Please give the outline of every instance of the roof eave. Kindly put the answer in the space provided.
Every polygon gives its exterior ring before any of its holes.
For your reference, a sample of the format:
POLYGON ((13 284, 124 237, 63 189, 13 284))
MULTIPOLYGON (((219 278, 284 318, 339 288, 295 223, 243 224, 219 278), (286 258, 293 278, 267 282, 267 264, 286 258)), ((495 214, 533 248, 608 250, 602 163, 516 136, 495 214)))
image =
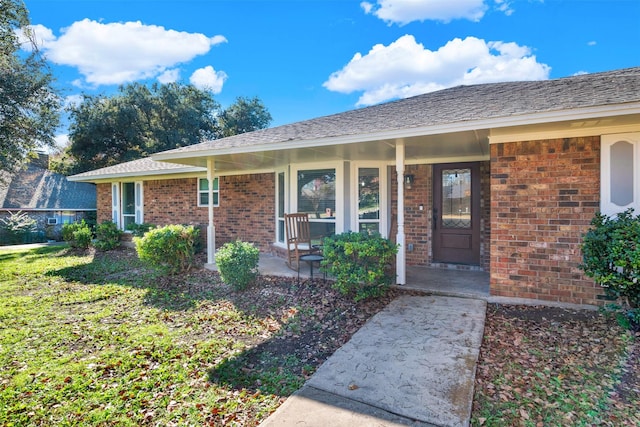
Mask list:
POLYGON ((154 161, 163 161, 180 163, 179 160, 184 159, 277 150, 283 150, 348 144, 362 142, 386 140, 392 140, 422 136, 486 129, 520 126, 574 120, 580 120, 636 114, 640 114, 640 102, 629 103, 530 113, 510 116, 423 126, 382 131, 369 133, 312 139, 285 141, 236 147, 207 149, 179 152, 171 152, 157 153, 151 156, 154 161))
POLYGON ((164 170, 145 171, 123 172, 90 175, 88 176, 82 176, 82 174, 67 177, 67 180, 75 182, 90 182, 94 183, 98 181, 108 181, 117 180, 125 178, 129 178, 153 176, 188 174, 192 173, 194 174, 206 172, 206 168, 191 166, 189 167, 179 168, 164 170))

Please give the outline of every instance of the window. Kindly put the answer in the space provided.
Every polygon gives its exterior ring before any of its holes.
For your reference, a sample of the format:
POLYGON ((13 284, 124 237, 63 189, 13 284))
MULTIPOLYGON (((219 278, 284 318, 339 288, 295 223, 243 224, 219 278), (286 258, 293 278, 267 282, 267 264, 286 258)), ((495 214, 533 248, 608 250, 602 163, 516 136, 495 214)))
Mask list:
POLYGON ((601 213, 608 215, 613 215, 633 207, 636 213, 640 213, 640 133, 628 133, 626 134, 602 135, 601 147, 601 213))
POLYGON ((277 187, 276 191, 277 199, 277 241, 283 243, 284 243, 285 239, 285 230, 284 215, 286 212, 286 176, 285 172, 277 172, 277 187))
MULTIPOLYGON (((208 179, 204 178, 198 178, 198 206, 205 207, 209 205, 208 200, 208 179)), ((217 177, 213 180, 213 199, 214 203, 213 206, 219 206, 219 181, 217 177)))
POLYGON ((358 196, 358 228, 359 232, 370 234, 380 232, 380 173, 378 168, 358 168, 357 192, 358 196))
POLYGON ((313 170, 298 170, 297 175, 297 212, 303 212, 309 214, 312 241, 319 243, 324 237, 335 234, 336 226, 335 222, 336 204, 336 169, 315 169, 313 170))

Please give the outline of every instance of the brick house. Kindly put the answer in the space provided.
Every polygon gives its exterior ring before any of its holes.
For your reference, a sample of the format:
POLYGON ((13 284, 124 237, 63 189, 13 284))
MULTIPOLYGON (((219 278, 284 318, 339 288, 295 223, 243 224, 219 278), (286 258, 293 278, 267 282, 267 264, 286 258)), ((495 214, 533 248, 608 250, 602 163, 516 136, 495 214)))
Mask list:
POLYGON ((69 179, 96 183, 98 192, 98 221, 113 219, 124 227, 128 222, 185 223, 207 227, 209 260, 216 245, 235 239, 253 242, 263 251, 279 251, 284 242, 283 215, 289 212, 309 212, 315 237, 347 231, 378 231, 401 245, 397 258, 397 283, 406 284, 406 266, 417 265, 472 269, 489 271, 491 295, 587 304, 601 304, 601 289, 580 272, 580 240, 597 210, 611 215, 630 207, 640 208, 640 67, 545 81, 498 83, 456 87, 374 106, 211 141, 156 154, 149 158, 84 173, 69 179))
MULTIPOLYGON (((64 224, 73 222, 95 216, 96 212, 96 186, 90 183, 76 182, 69 181, 66 176, 48 170, 49 156, 41 152, 37 158, 32 160, 25 169, 12 174, 5 173, 0 179, 0 218, 6 218, 18 212, 25 213, 37 222, 37 234, 36 239, 61 239, 61 231, 64 224)), ((0 244, 6 243, 6 236, 0 235, 0 244)))

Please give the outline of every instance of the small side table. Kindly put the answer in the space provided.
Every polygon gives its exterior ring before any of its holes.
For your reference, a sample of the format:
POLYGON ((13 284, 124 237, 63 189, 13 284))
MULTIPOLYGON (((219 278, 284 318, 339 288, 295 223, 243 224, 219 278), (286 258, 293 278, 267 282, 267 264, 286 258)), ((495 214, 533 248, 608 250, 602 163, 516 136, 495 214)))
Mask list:
MULTIPOLYGON (((314 261, 319 263, 325 258, 321 255, 317 254, 306 254, 299 257, 299 261, 304 261, 309 263, 310 267, 310 278, 313 279, 314 261)), ((300 280, 300 266, 298 266, 298 283, 300 280)))

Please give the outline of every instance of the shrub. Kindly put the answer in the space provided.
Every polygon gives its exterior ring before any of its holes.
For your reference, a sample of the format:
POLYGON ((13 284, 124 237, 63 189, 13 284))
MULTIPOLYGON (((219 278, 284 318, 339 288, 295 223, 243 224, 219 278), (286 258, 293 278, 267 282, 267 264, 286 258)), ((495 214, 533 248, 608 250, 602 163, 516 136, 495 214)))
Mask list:
POLYGON ((174 225, 170 225, 150 230, 141 237, 134 237, 134 241, 137 253, 140 259, 162 269, 165 269, 168 274, 176 274, 190 269, 194 261, 195 255, 195 248, 199 233, 199 230, 192 226, 174 225))
POLYGON ((17 212, 13 212, 8 218, 0 218, 0 227, 6 236, 9 244, 19 244, 24 242, 29 234, 36 231, 37 221, 24 212, 19 211, 17 212))
POLYGON ((588 277, 592 278, 605 289, 606 294, 614 298, 625 298, 632 308, 640 308, 640 216, 633 216, 633 209, 629 209, 613 218, 599 213, 592 219, 590 228, 584 237, 582 245, 583 262, 580 266, 588 277))
POLYGON ((325 238, 323 252, 324 259, 321 264, 325 271, 337 278, 333 286, 343 294, 353 294, 355 302, 370 297, 383 295, 395 278, 393 267, 397 246, 387 239, 383 238, 378 234, 369 235, 363 233, 348 232, 325 238))
POLYGON ((232 286, 237 290, 242 290, 255 280, 258 274, 259 250, 251 243, 239 241, 234 241, 223 245, 215 254, 215 259, 217 267, 223 281, 232 286))
POLYGON ((127 225, 126 229, 131 232, 134 237, 141 237, 147 232, 155 228, 155 225, 147 223, 138 224, 136 223, 131 223, 127 225))
POLYGON ((92 234, 91 230, 85 221, 63 224, 62 231, 63 240, 69 243, 71 247, 85 249, 90 246, 92 238, 92 234))
POLYGON ((95 247, 100 250, 106 251, 114 249, 120 245, 120 238, 122 234, 122 231, 118 229, 117 225, 111 221, 106 221, 96 227, 96 239, 97 239, 94 243, 95 247))

